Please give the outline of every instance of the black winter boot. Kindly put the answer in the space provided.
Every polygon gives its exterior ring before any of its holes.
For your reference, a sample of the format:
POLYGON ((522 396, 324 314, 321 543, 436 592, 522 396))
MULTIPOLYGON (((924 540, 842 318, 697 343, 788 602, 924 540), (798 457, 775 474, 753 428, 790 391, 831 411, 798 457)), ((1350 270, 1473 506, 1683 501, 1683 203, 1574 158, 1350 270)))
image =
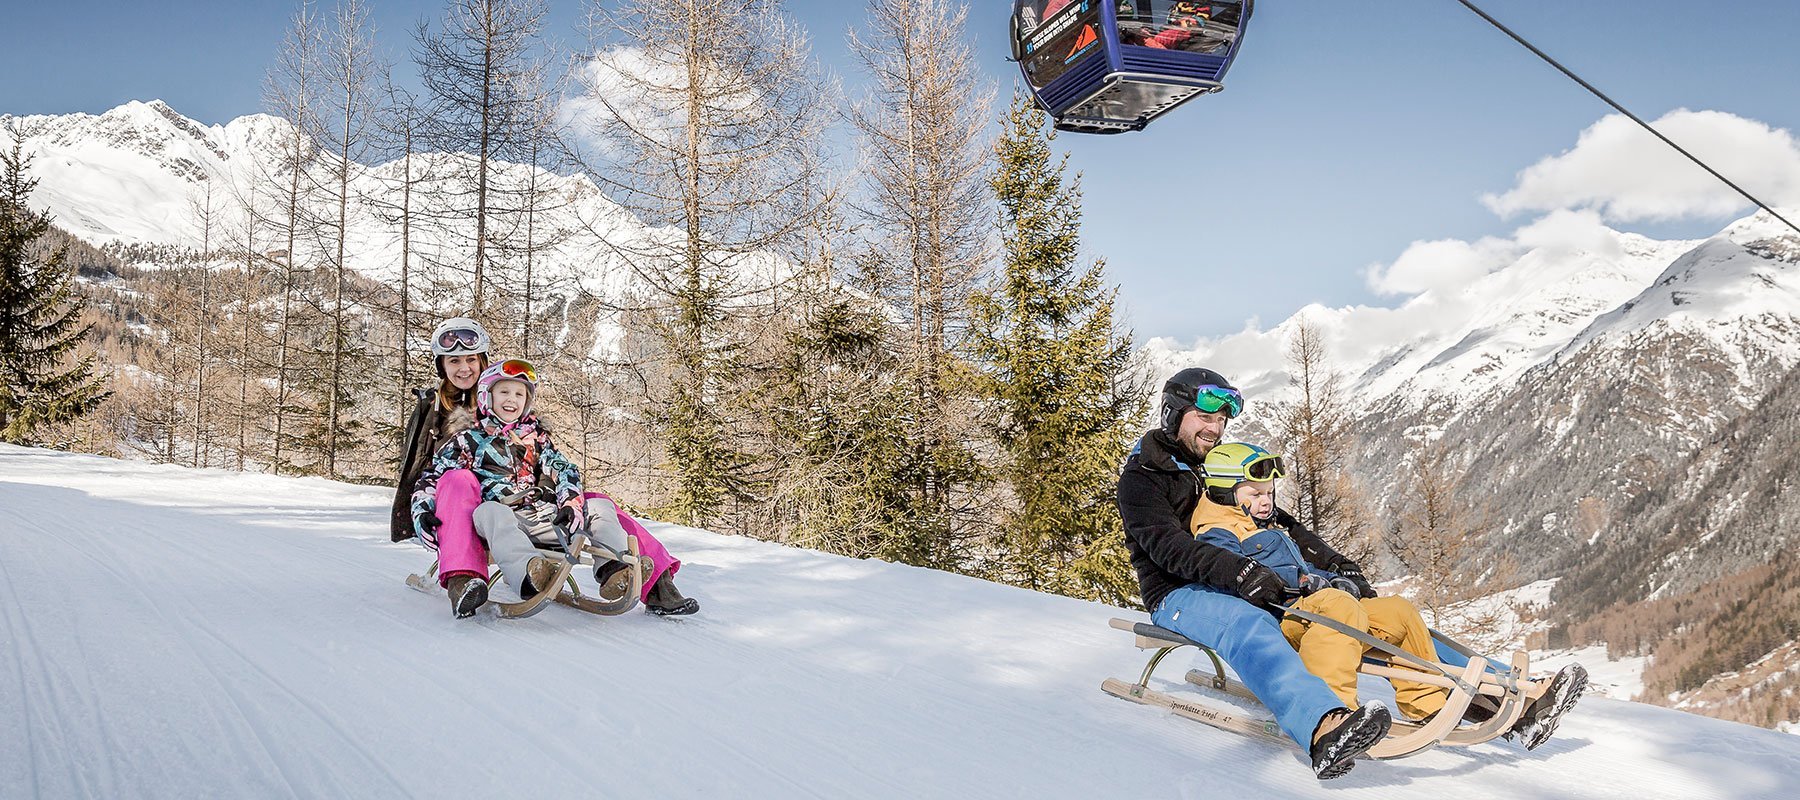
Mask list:
MULTIPOLYGON (((1334 712, 1338 717, 1337 725, 1318 736, 1309 749, 1315 774, 1321 781, 1336 778, 1349 772, 1354 765, 1354 759, 1364 754, 1388 733, 1391 725, 1391 716, 1384 704, 1378 701, 1369 701, 1353 712, 1334 712)), ((1329 714, 1320 724, 1322 728, 1333 717, 1329 714)))
POLYGON ((699 602, 691 598, 684 597, 675 586, 670 573, 665 573, 654 584, 646 600, 646 608, 650 613, 661 616, 676 616, 695 614, 699 609, 699 602))
POLYGON ((1588 674, 1580 664, 1569 664, 1551 678, 1548 688, 1527 706, 1520 718, 1505 736, 1518 740, 1528 750, 1535 749, 1548 741, 1555 730, 1562 716, 1575 705, 1588 683, 1588 674))
POLYGON ((469 575, 457 575, 448 579, 446 586, 455 618, 466 618, 474 615, 477 609, 486 602, 488 585, 484 579, 469 575))

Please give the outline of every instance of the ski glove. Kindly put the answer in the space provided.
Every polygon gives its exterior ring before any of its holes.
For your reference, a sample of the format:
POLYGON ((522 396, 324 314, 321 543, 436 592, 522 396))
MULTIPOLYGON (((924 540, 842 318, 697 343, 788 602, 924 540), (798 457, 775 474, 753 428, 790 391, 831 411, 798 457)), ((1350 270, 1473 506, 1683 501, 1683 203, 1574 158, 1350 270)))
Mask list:
POLYGON ((586 524, 585 518, 577 509, 570 505, 564 505, 558 508, 555 518, 555 524, 571 535, 585 530, 586 524))
POLYGON ((419 526, 421 531, 430 537, 435 538, 435 534, 442 522, 433 511, 428 510, 423 512, 419 519, 419 526))
POLYGON ((1353 588, 1344 588, 1347 593, 1363 598, 1376 598, 1377 593, 1358 565, 1349 561, 1340 561, 1330 570, 1337 573, 1339 578, 1352 584, 1353 588))
POLYGON ((1254 605, 1274 607, 1279 605, 1285 584, 1273 570, 1253 560, 1245 559, 1242 567, 1238 570, 1235 581, 1237 594, 1244 600, 1254 605))

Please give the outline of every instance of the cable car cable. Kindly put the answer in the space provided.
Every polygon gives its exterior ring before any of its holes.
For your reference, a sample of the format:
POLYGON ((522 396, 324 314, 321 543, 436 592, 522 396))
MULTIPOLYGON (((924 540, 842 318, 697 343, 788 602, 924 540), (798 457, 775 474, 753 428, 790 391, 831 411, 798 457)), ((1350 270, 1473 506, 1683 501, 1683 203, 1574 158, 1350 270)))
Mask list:
POLYGON ((1463 5, 1590 92, 1616 110, 1629 118, 1760 208, 1800 234, 1800 227, 1760 200, 1666 136, 1640 117, 1630 111, 1518 34, 1475 5, 1471 0, 1457 0, 1463 5))

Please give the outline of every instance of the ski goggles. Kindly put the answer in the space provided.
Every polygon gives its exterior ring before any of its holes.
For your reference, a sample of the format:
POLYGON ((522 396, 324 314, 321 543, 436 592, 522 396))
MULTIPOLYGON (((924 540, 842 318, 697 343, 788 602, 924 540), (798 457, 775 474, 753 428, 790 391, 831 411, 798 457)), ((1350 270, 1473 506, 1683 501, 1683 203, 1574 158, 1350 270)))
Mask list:
POLYGON ((511 378, 520 378, 533 385, 537 385, 538 379, 537 372, 532 364, 526 361, 518 359, 510 359, 500 363, 496 368, 501 375, 511 378))
POLYGON ((1198 387, 1195 406, 1205 413, 1214 413, 1228 407, 1227 416, 1233 418, 1242 413, 1244 402, 1240 393, 1234 389, 1210 384, 1198 387))
POLYGON ((472 329, 452 329, 444 331, 438 338, 437 343, 440 350, 453 353, 462 350, 474 350, 478 348, 482 338, 480 332, 472 329))
POLYGON ((1285 477, 1288 471, 1287 466, 1282 456, 1275 454, 1265 454, 1254 457, 1243 465, 1244 478, 1253 482, 1263 482, 1285 477))

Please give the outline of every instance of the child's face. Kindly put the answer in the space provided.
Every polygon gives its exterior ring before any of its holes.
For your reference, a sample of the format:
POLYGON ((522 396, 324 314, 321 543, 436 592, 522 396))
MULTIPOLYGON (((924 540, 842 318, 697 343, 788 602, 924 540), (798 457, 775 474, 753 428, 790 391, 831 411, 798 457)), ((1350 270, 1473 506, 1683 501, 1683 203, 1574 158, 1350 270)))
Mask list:
POLYGON ((495 383, 489 390, 493 413, 503 422, 508 423, 516 422, 526 409, 529 398, 529 392, 525 385, 517 381, 506 380, 495 383))
POLYGON ((1252 518, 1263 519, 1271 517, 1274 510, 1275 480, 1258 482, 1244 482, 1235 489, 1237 504, 1247 509, 1252 518))

